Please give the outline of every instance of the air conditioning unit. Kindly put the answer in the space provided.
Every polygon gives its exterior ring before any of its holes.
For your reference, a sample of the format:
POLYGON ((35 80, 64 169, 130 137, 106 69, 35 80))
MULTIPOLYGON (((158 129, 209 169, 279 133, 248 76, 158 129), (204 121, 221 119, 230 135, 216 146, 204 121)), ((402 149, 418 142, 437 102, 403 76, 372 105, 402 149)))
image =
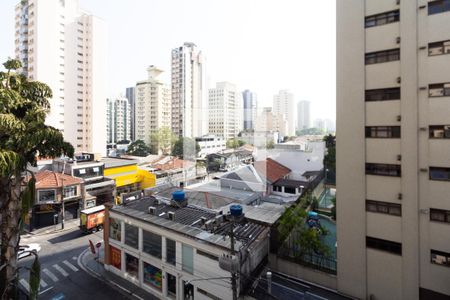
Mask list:
POLYGON ((399 153, 397 156, 397 160, 400 161, 401 161, 402 157, 399 153))
POLYGON ((398 82, 396 83, 401 83, 401 77, 397 77, 396 81, 398 82))
POLYGON ((450 138, 450 126, 446 125, 448 126, 444 126, 444 137, 446 138, 450 138))
POLYGON ((148 207, 148 212, 149 214, 154 215, 156 214, 156 208, 152 206, 148 207))
POLYGON ((398 115, 397 117, 397 121, 399 121, 400 123, 401 119, 401 115, 398 115))
POLYGON ((398 200, 402 200, 403 197, 401 192, 400 194, 399 192, 398 196, 398 200))
POLYGON ((170 220, 174 221, 175 219, 175 212, 168 212, 168 216, 169 220, 170 220))
POLYGON ((437 130, 433 130, 433 137, 436 138, 444 138, 444 130, 440 129, 435 129, 437 130))
POLYGON ((401 40, 401 38, 399 37, 396 38, 396 43, 399 44, 400 44, 401 40))

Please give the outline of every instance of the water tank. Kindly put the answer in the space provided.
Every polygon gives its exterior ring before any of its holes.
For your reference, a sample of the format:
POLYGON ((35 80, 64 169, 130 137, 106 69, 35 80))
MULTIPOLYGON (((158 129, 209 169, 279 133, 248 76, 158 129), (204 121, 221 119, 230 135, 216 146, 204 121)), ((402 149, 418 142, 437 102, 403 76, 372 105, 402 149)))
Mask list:
POLYGON ((185 192, 183 191, 176 191, 172 193, 172 197, 174 201, 181 202, 185 200, 185 192))
POLYGON ((242 206, 238 204, 234 204, 236 205, 231 205, 230 208, 230 214, 235 217, 238 217, 242 215, 242 210, 243 212, 242 206))

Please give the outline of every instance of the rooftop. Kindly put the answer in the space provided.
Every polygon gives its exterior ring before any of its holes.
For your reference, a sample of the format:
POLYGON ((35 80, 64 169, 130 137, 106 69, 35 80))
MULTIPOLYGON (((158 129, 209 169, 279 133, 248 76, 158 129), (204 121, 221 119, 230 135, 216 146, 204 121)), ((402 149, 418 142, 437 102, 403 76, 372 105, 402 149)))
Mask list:
POLYGON ((105 164, 105 168, 112 168, 124 166, 133 165, 137 165, 139 161, 137 160, 125 158, 119 158, 105 157, 101 159, 100 162, 102 162, 105 164))
POLYGON ((73 177, 69 175, 60 173, 52 172, 54 171, 45 170, 35 174, 36 184, 36 189, 49 188, 55 188, 59 187, 79 184, 83 182, 83 180, 79 178, 73 177))
POLYGON ((265 159, 267 160, 263 160, 254 162, 254 166, 255 168, 261 176, 271 183, 273 183, 284 177, 290 173, 291 171, 292 170, 270 158, 265 159))

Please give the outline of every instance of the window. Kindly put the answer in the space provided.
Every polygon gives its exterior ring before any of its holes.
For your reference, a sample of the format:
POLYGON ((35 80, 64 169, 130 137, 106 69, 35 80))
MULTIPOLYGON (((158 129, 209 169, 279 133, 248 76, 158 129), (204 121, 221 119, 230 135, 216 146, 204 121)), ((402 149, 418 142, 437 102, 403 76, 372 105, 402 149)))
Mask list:
POLYGON ((296 188, 292 187, 284 187, 284 192, 287 193, 291 194, 295 194, 296 188))
POLYGON ((366 126, 365 129, 365 134, 366 138, 400 138, 401 133, 400 126, 366 126))
POLYGON ((117 219, 113 218, 110 218, 109 221, 109 238, 113 239, 120 242, 121 240, 121 221, 117 219))
POLYGON ((386 164, 366 163, 366 174, 370 175, 391 176, 400 177, 401 175, 401 165, 386 164))
POLYGON ((428 3, 428 14, 431 15, 445 12, 450 11, 450 0, 436 0, 438 1, 433 1, 428 3))
POLYGON ((450 137, 450 125, 432 125, 434 126, 429 126, 429 138, 440 139, 449 139, 450 137))
POLYGON ((381 63, 400 60, 400 49, 390 49, 392 50, 387 50, 375 52, 367 53, 365 55, 365 64, 367 65, 381 63))
POLYGON ((219 259, 218 257, 212 254, 199 250, 197 250, 197 254, 203 256, 208 257, 210 259, 218 261, 219 259))
POLYGON ((177 282, 176 276, 173 275, 169 273, 165 273, 167 274, 167 288, 169 296, 177 298, 176 297, 176 280, 177 282))
POLYGON ((162 255, 161 250, 162 239, 160 235, 154 234, 154 233, 143 230, 143 251, 155 257, 160 258, 161 258, 162 255))
POLYGON ((366 90, 365 93, 365 101, 380 101, 393 100, 397 100, 401 99, 400 88, 386 88, 384 89, 380 89, 366 90))
POLYGON ((131 276, 137 278, 139 277, 139 259, 127 253, 125 255, 125 260, 126 266, 125 264, 126 272, 131 276))
POLYGON ((197 292, 204 295, 209 298, 215 300, 220 300, 222 299, 202 289, 198 288, 197 287, 197 292))
POLYGON ((367 236, 366 239, 366 246, 369 248, 375 249, 401 255, 402 253, 402 247, 401 243, 375 238, 367 236))
POLYGON ((436 221, 441 222, 450 223, 450 211, 448 210, 435 209, 431 208, 430 211, 430 221, 436 221))
POLYGON ((138 227, 129 224, 125 224, 125 244, 134 248, 138 249, 138 231, 139 231, 138 227))
POLYGON ((40 190, 38 191, 39 197, 39 202, 47 202, 52 201, 50 202, 56 201, 56 191, 54 190, 40 190))
POLYGON ((182 247, 182 270, 187 272, 191 274, 193 274, 193 268, 194 270, 193 261, 193 248, 190 246, 183 244, 182 247))
POLYGON ((77 186, 70 186, 68 187, 64 187, 64 198, 68 198, 72 197, 77 196, 77 186))
POLYGON ((450 40, 445 40, 447 41, 443 41, 431 43, 428 44, 428 55, 431 56, 441 55, 450 53, 450 40))
POLYGON ((431 263, 432 263, 445 266, 450 267, 450 253, 448 253, 431 249, 430 253, 431 255, 431 263))
POLYGON ((401 216, 401 205, 399 204, 378 201, 366 200, 366 211, 380 213, 393 215, 397 216, 401 216))
POLYGON ((173 240, 166 238, 166 259, 167 263, 174 265, 176 264, 176 242, 173 240))
POLYGON ((394 10, 396 11, 392 11, 366 17, 365 20, 365 28, 373 27, 387 24, 395 22, 398 22, 400 18, 399 10, 394 10))
POLYGON ((450 181, 450 168, 436 167, 430 167, 429 170, 429 179, 431 180, 435 180, 450 181))
POLYGON ((110 246, 111 264, 111 265, 119 270, 121 270, 121 250, 118 249, 112 246, 110 246))
POLYGON ((430 84, 429 87, 429 97, 441 97, 450 96, 450 83, 441 83, 439 84, 430 84))
POLYGON ((273 186, 273 191, 280 192, 282 192, 282 187, 280 186, 273 186))
POLYGON ((161 291, 162 287, 162 270, 148 263, 144 262, 143 265, 143 281, 144 283, 161 291))

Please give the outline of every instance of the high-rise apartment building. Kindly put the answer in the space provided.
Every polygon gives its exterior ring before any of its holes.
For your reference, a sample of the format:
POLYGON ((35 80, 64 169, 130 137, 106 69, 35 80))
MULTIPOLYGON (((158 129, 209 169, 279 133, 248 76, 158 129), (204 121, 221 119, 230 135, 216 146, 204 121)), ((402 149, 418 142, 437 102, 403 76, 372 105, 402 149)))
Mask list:
POLYGON ((198 50, 195 44, 186 42, 181 46, 173 49, 171 58, 172 64, 171 84, 172 92, 172 114, 171 118, 172 126, 172 130, 176 135, 186 137, 200 137, 205 133, 207 124, 208 117, 206 99, 205 73, 204 58, 202 52, 198 50))
POLYGON ((68 1, 61 0, 54 1, 25 0, 16 5, 15 10, 16 17, 15 52, 16 57, 21 61, 23 66, 21 72, 32 80, 36 80, 46 83, 52 90, 54 96, 50 100, 50 111, 46 119, 46 123, 62 131, 66 140, 72 144, 77 152, 88 151, 106 154, 106 124, 105 115, 106 83, 107 31, 105 23, 100 19, 79 9, 78 0, 68 1))
POLYGON ((130 88, 126 88, 126 92, 125 96, 128 100, 130 105, 131 117, 131 141, 134 141, 135 139, 135 87, 128 87, 130 88))
POLYGON ((209 111, 208 117, 209 133, 222 137, 226 140, 228 140, 236 137, 243 128, 243 122, 242 95, 237 90, 235 85, 228 82, 220 82, 216 84, 216 88, 209 89, 208 103, 209 111))
POLYGON ((448 299, 450 292, 450 204, 449 198, 450 190, 450 69, 450 0, 429 1, 421 0, 408 1, 348 0, 337 2, 337 185, 338 192, 337 225, 338 290, 362 299, 448 299))
POLYGON ((294 95, 286 90, 280 90, 278 94, 274 95, 273 102, 273 112, 274 116, 282 115, 286 121, 288 125, 286 135, 291 136, 295 136, 296 120, 297 115, 296 113, 296 109, 294 101, 294 95))
POLYGON ((297 129, 300 130, 310 128, 311 124, 310 105, 310 101, 302 100, 298 102, 297 107, 297 122, 298 120, 297 129))
POLYGON ((257 101, 257 97, 256 93, 252 92, 249 90, 244 90, 242 93, 243 100, 244 116, 244 120, 243 129, 246 130, 251 130, 255 128, 255 124, 257 113, 257 107, 258 109, 257 101))
POLYGON ((107 113, 106 117, 107 125, 107 143, 116 143, 121 141, 126 140, 130 141, 131 137, 131 108, 128 99, 123 97, 118 97, 110 100, 109 97, 106 101, 107 105, 107 113))
POLYGON ((137 82, 135 92, 135 114, 136 140, 143 140, 147 145, 151 145, 151 134, 157 132, 160 128, 165 127, 170 128, 171 124, 171 104, 170 87, 163 83, 159 78, 163 70, 162 70, 152 65, 147 69, 148 73, 148 80, 137 82))

